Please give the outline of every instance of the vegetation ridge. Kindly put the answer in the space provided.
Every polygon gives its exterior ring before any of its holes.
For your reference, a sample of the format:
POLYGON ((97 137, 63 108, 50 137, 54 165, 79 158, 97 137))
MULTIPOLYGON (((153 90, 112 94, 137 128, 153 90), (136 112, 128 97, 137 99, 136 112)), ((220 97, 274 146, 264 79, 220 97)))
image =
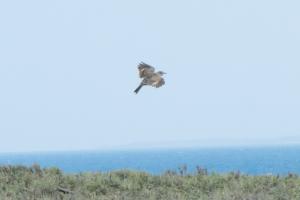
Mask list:
POLYGON ((207 173, 207 170, 198 167, 195 173, 187 173, 186 166, 179 167, 178 171, 168 171, 160 175, 153 175, 143 172, 124 170, 108 172, 90 172, 71 174, 64 173, 58 168, 42 168, 36 164, 30 167, 20 166, 0 166, 0 199, 9 200, 50 200, 54 199, 65 200, 81 200, 85 199, 96 200, 139 200, 143 199, 156 200, 162 199, 165 200, 256 200, 300 200, 300 178, 295 174, 289 174, 285 176, 264 175, 256 176, 245 175, 238 172, 233 172, 224 174, 212 173, 207 173))

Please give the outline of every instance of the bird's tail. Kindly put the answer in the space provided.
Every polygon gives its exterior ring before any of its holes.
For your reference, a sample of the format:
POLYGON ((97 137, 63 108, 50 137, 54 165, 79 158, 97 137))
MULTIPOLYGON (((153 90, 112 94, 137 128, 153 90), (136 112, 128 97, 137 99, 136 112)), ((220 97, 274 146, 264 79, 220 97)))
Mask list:
POLYGON ((137 94, 139 91, 144 85, 143 83, 142 83, 133 91, 137 94))

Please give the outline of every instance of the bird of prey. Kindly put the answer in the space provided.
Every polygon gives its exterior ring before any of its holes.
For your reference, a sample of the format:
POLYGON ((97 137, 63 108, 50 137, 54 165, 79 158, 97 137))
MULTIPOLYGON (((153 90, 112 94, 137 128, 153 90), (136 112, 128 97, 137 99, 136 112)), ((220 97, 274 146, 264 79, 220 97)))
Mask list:
POLYGON ((160 71, 155 72, 155 68, 152 66, 142 62, 138 65, 139 75, 139 77, 143 79, 139 86, 133 91, 137 94, 142 87, 146 85, 152 86, 157 88, 160 87, 166 83, 162 77, 162 76, 167 73, 160 71))

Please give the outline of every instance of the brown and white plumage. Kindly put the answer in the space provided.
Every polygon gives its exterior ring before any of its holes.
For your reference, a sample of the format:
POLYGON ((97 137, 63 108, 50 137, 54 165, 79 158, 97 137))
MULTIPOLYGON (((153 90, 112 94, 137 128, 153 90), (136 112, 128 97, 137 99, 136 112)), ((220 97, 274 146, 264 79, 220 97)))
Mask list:
POLYGON ((151 77, 155 71, 155 68, 145 63, 141 62, 138 66, 139 73, 139 77, 142 78, 147 77, 151 77))
POLYGON ((143 79, 139 86, 138 87, 134 92, 137 94, 141 88, 145 85, 149 85, 157 88, 160 87, 166 83, 162 77, 165 73, 161 71, 155 72, 155 68, 152 66, 142 62, 138 65, 139 75, 139 77, 143 79))

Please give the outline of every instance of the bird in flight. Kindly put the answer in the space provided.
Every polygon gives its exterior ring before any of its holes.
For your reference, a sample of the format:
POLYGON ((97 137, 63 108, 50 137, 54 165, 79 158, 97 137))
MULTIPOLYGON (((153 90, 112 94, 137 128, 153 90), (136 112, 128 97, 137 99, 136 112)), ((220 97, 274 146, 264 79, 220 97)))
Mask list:
POLYGON ((137 94, 142 87, 146 85, 152 86, 157 88, 160 87, 166 83, 162 77, 166 73, 162 71, 159 71, 155 72, 155 68, 152 66, 142 62, 138 65, 139 75, 139 77, 143 79, 139 86, 133 91, 137 94))

